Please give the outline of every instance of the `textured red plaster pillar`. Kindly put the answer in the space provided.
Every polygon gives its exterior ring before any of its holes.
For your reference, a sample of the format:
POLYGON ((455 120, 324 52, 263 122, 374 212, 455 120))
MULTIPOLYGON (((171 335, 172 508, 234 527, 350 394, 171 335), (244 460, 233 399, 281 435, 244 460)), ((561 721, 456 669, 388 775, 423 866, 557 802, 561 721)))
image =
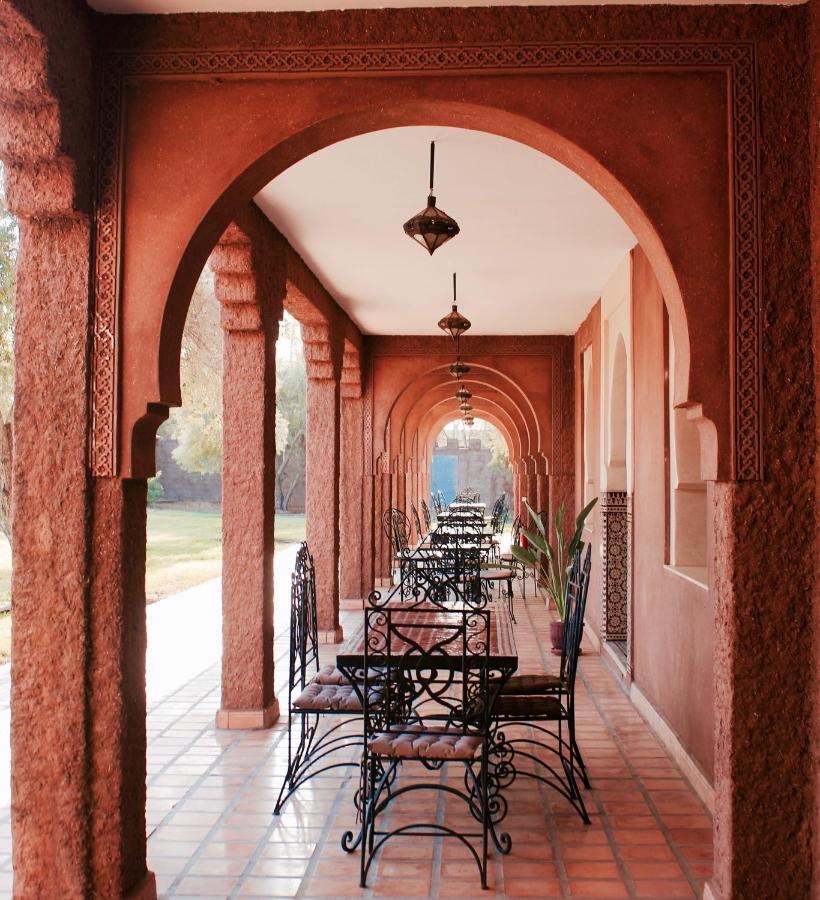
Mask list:
POLYGON ((537 476, 534 472, 530 471, 533 464, 531 460, 527 460, 526 465, 527 470, 523 480, 523 484, 524 490, 522 496, 526 497, 528 505, 536 512, 541 511, 538 505, 538 493, 537 476))
MULTIPOLYGON (((794 587, 790 589, 788 603, 779 602, 778 550, 775 541, 761 542, 761 520, 767 520, 769 535, 785 533, 794 510, 783 504, 775 485, 755 483, 709 483, 709 495, 714 511, 715 528, 711 553, 716 625, 714 650, 715 732, 714 873, 709 888, 718 900, 759 897, 811 897, 811 873, 807 866, 812 839, 805 814, 811 767, 806 755, 811 671, 810 648, 801 625, 809 616, 794 587), (776 808, 778 827, 771 829, 759 827, 776 808)), ((807 499, 796 493, 793 499, 796 508, 807 499)))
POLYGON ((15 351, 14 467, 13 580, 14 611, 12 697, 12 822, 15 895, 20 897, 157 896, 153 876, 146 868, 145 835, 145 482, 89 481, 86 466, 89 225, 83 218, 31 220, 21 223, 16 304, 15 351))
POLYGON ((361 599, 366 591, 362 586, 362 520, 365 509, 361 493, 362 481, 362 458, 363 454, 362 429, 363 410, 361 397, 343 397, 342 402, 340 516, 340 595, 346 599, 361 599))
POLYGON ((145 577, 147 492, 145 480, 95 479, 93 485, 94 504, 92 538, 91 605, 89 692, 89 729, 91 736, 91 881, 93 897, 155 896, 154 876, 146 872, 146 696, 145 692, 146 626, 145 577))
POLYGON ((275 355, 280 294, 271 273, 255 266, 253 245, 246 233, 232 225, 212 253, 211 267, 215 274, 215 293, 222 307, 223 349, 223 464, 222 468, 223 568, 222 580, 223 620, 222 696, 217 718, 218 728, 267 728, 277 720, 280 713, 274 691, 273 650, 273 575, 276 447, 275 440, 276 382, 275 355))
POLYGON ((547 475, 538 473, 536 477, 537 505, 535 508, 540 511, 550 509, 550 498, 549 483, 547 475))
POLYGON ((302 325, 307 370, 306 483, 306 525, 307 541, 315 561, 318 623, 321 641, 334 643, 342 640, 342 630, 339 621, 339 495, 340 471, 340 387, 341 347, 336 338, 330 335, 326 325, 302 325))
MULTIPOLYGON (((377 565, 376 574, 379 581, 389 580, 392 574, 392 559, 393 549, 382 526, 382 515, 391 505, 392 477, 390 473, 382 470, 376 477, 375 482, 377 494, 376 498, 374 527, 376 531, 377 565)), ((385 465, 384 460, 381 465, 385 465)))

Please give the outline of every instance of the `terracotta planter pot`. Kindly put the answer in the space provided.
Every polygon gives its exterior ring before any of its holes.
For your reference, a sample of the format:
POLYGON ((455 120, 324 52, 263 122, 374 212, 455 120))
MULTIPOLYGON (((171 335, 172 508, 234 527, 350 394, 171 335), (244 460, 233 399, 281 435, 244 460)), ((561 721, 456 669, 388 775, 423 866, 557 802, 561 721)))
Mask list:
MULTIPOLYGON (((564 636, 564 625, 563 621, 557 620, 552 620, 550 624, 551 654, 558 656, 562 655, 564 636)), ((579 655, 583 653, 583 649, 579 647, 579 655)))
POLYGON ((561 656, 563 648, 563 638, 564 636, 563 621, 559 620, 554 620, 550 622, 550 636, 552 648, 551 651, 553 655, 561 656))

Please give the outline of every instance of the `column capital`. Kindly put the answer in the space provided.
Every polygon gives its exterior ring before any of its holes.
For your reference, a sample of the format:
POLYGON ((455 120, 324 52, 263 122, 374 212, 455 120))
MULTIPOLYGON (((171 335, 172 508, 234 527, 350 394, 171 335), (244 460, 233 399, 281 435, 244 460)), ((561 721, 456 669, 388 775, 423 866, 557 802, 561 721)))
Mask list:
POLYGON ((271 224, 254 205, 250 204, 238 214, 222 235, 211 253, 209 265, 215 277, 215 294, 221 306, 221 327, 228 332, 246 332, 261 331, 276 334, 285 290, 285 242, 271 224))
POLYGON ((312 322, 302 324, 302 336, 306 366, 307 379, 314 381, 341 381, 343 350, 343 338, 335 333, 327 322, 312 322))
POLYGON ((344 399, 360 399, 362 394, 361 354, 359 350, 345 341, 342 360, 341 379, 341 394, 344 399))

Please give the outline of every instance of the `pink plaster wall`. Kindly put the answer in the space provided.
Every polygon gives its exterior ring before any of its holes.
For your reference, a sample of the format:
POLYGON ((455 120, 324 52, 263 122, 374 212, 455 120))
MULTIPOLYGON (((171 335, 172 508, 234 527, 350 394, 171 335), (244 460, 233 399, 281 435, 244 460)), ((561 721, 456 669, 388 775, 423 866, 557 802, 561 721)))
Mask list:
POLYGON ((633 599, 633 680, 660 713, 710 780, 713 776, 712 634, 714 611, 710 593, 665 567, 666 493, 664 414, 666 399, 664 367, 663 298, 646 257, 639 247, 633 254, 634 463, 632 595, 633 599))

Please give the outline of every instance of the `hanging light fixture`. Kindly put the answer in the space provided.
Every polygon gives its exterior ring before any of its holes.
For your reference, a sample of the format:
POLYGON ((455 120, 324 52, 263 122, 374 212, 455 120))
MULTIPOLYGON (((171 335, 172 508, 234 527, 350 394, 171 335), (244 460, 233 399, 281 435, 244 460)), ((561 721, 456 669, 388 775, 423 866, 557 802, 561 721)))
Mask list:
POLYGON ((460 404, 459 408, 465 416, 466 415, 471 412, 472 408, 470 404, 465 401, 460 404))
MULTIPOLYGON (((458 311, 457 306, 457 292, 456 273, 453 273, 453 298, 452 309, 450 313, 438 322, 438 327, 448 333, 457 342, 461 335, 471 328, 471 322, 458 311)), ((458 354, 458 344, 457 346, 457 356, 458 354)))
POLYGON ((461 386, 455 395, 456 398, 463 402, 468 400, 472 397, 472 393, 465 387, 461 386))
POLYGON ((465 415, 463 418, 464 423, 468 428, 473 426, 474 422, 474 417, 471 415, 465 415))
POLYGON ((426 248, 431 255, 442 245, 459 233, 460 229, 455 220, 436 207, 436 198, 433 193, 434 186, 435 143, 431 141, 430 150, 430 185, 426 208, 407 221, 403 227, 406 234, 426 248))
POLYGON ((470 367, 463 364, 459 358, 457 358, 456 362, 452 364, 447 368, 452 377, 456 378, 458 381, 464 375, 470 372, 470 367))

